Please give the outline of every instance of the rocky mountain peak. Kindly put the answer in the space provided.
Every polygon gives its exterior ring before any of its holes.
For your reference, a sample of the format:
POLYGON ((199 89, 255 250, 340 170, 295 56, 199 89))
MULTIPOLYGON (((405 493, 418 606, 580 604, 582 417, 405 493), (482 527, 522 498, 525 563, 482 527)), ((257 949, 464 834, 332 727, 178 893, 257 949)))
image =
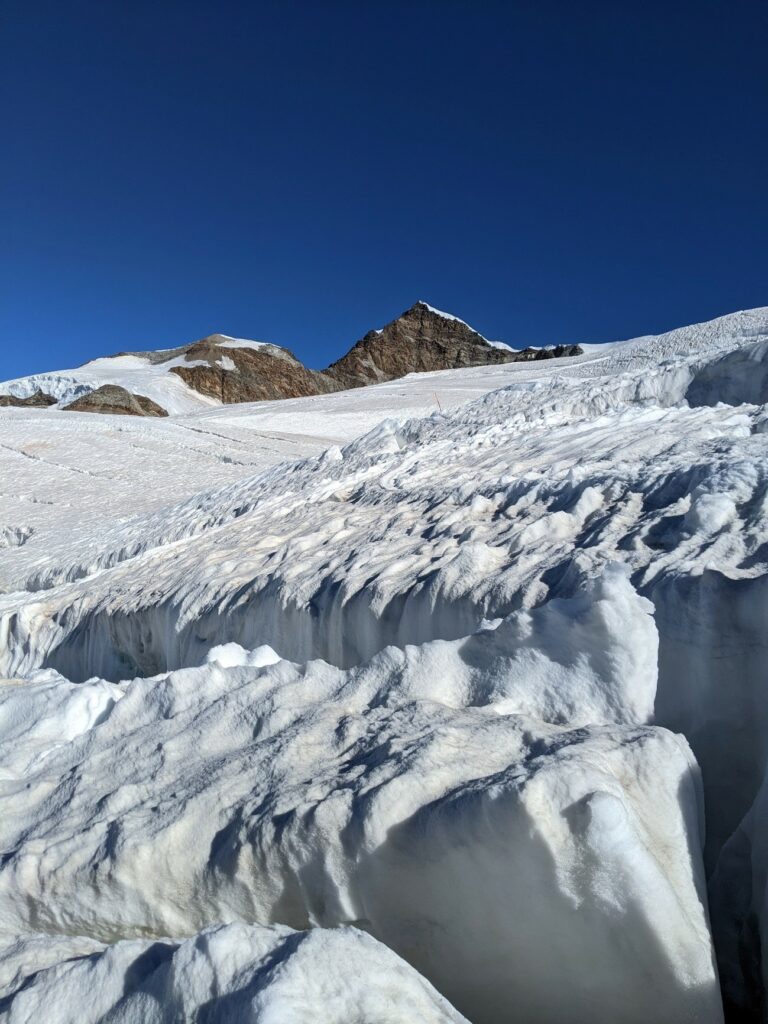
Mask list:
POLYGON ((467 327, 471 330, 474 330, 466 322, 452 314, 434 307, 423 300, 417 300, 417 302, 406 311, 402 316, 416 315, 422 317, 426 314, 432 317, 438 317, 444 320, 467 327))
POLYGON ((419 300, 380 330, 370 331, 341 359, 332 364, 326 372, 344 387, 355 387, 394 379, 412 372, 424 372, 513 361, 515 357, 511 350, 496 348, 464 321, 419 300))

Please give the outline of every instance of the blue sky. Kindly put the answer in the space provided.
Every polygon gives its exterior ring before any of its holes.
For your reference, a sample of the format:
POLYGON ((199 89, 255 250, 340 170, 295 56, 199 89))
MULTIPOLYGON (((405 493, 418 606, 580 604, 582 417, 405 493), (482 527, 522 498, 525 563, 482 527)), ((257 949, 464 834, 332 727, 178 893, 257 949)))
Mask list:
POLYGON ((485 334, 517 345, 610 339, 665 329, 768 302, 768 8, 767 0, 592 2, 460 0, 361 2, 110 0, 4 0, 0 7, 0 262, 0 378, 76 364, 101 353, 178 345, 216 331, 286 344, 311 366, 324 366, 370 328, 391 319, 419 297, 463 317, 485 334))

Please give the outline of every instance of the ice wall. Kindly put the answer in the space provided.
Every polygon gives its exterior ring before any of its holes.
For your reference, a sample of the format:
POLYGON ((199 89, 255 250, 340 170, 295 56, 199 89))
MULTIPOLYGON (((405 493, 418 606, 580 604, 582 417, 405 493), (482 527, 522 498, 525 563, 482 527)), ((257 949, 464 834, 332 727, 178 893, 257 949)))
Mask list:
POLYGON ((509 1015, 530 1022, 721 1021, 720 1002, 708 925, 701 848, 703 833, 701 780, 684 739, 643 723, 653 711, 655 631, 648 603, 636 595, 623 573, 611 568, 590 590, 569 601, 555 601, 465 640, 383 652, 367 664, 345 671, 318 661, 300 667, 263 652, 214 651, 205 665, 116 687, 101 681, 73 685, 48 674, 19 686, 0 687, 0 725, 9 758, 0 841, 11 853, 0 867, 0 919, 13 931, 88 935, 104 943, 121 936, 190 934, 217 920, 301 928, 361 927, 410 963, 474 1024, 495 1024, 509 1015), (71 722, 67 738, 50 735, 48 718, 71 722))

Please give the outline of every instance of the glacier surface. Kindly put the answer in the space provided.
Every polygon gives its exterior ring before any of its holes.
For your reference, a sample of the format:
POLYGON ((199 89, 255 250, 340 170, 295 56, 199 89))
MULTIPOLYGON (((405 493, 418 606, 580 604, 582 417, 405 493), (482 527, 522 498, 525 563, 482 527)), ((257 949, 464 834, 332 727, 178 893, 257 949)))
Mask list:
POLYGON ((353 393, 196 412, 128 425, 96 415, 60 422, 36 410, 3 409, 0 603, 0 1019, 32 1020, 52 1004, 66 1021, 95 986, 101 1000, 94 1020, 468 1020, 476 1024, 580 1022, 722 1022, 767 1017, 761 947, 768 938, 768 702, 764 696, 768 562, 768 308, 592 350, 577 359, 420 375, 353 393))

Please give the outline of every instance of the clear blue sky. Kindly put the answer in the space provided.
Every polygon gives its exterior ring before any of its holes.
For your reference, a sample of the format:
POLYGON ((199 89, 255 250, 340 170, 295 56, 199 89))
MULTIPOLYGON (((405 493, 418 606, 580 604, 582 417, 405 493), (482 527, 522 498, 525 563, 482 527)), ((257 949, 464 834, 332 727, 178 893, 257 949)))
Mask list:
POLYGON ((562 0, 433 0, 306 0, 0 0, 0 331, 0 379, 75 364, 102 353, 183 344, 213 331, 280 342, 313 366, 323 365, 418 298, 458 314, 487 335, 517 344, 611 339, 664 329, 768 302, 768 0, 562 0))

